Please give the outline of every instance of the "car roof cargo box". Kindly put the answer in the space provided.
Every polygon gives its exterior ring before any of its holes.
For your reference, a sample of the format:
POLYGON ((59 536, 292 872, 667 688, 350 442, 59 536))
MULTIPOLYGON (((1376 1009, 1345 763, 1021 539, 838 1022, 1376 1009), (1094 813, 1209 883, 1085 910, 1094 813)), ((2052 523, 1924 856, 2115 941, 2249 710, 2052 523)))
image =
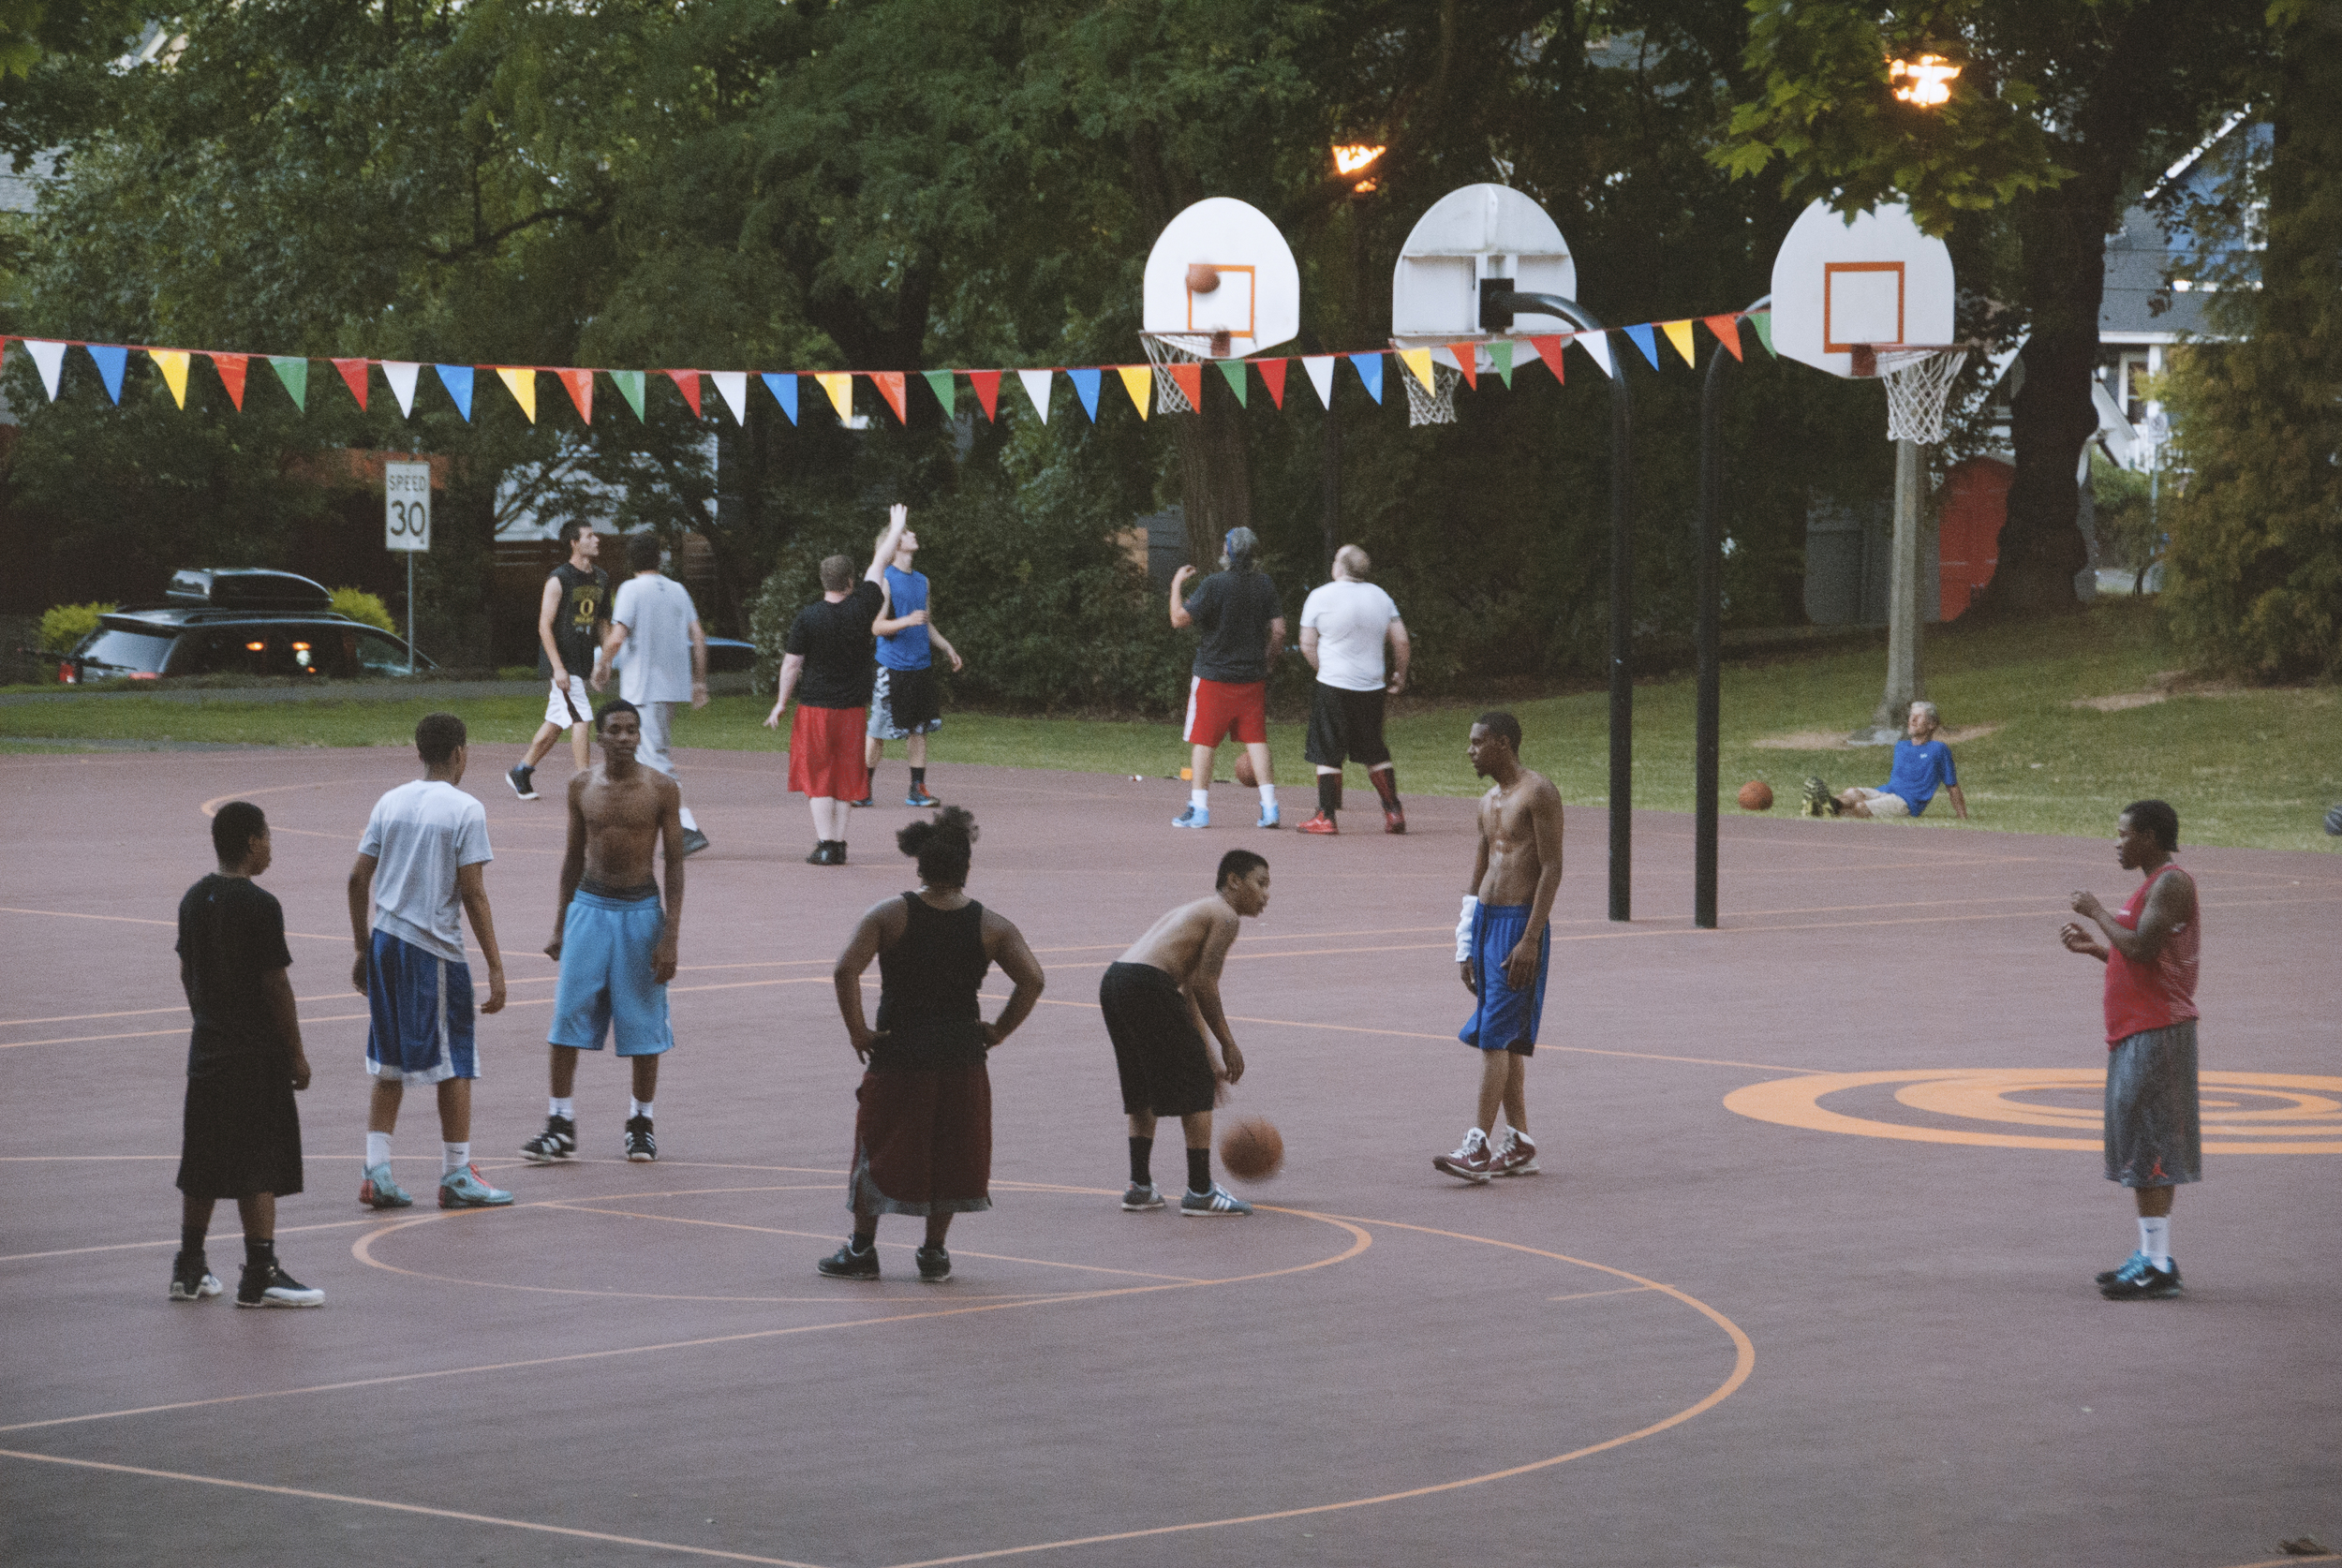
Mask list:
POLYGON ((298 611, 323 611, 331 609, 332 596, 324 586, 309 579, 287 572, 261 569, 186 569, 174 571, 165 597, 173 603, 220 608, 298 611))

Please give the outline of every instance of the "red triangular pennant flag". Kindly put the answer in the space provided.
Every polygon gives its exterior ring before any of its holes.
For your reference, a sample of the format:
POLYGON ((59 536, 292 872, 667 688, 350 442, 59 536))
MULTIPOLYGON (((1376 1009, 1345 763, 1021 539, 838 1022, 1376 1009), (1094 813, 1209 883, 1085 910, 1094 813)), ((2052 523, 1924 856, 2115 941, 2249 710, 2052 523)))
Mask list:
POLYGON ((217 353, 209 354, 236 410, 241 411, 245 383, 248 356, 241 354, 217 353))
POLYGON ((970 370, 964 372, 969 377, 987 422, 997 420, 997 403, 1002 372, 999 370, 970 370))
POLYGON ((331 361, 351 392, 362 410, 365 410, 367 400, 369 360, 361 359, 335 359, 331 361))
POLYGON ((1192 408, 1200 410, 1201 400, 1202 366, 1200 362, 1191 362, 1182 363, 1172 363, 1164 366, 1185 394, 1192 408))
POLYGON ((556 370, 556 377, 568 392, 583 421, 590 425, 591 416, 593 372, 589 369, 565 369, 556 370))
POLYGON ((1719 315, 1703 318, 1705 322, 1737 361, 1743 358, 1740 336, 1740 318, 1736 315, 1719 315))
POLYGON ((680 390, 695 418, 701 415, 701 398, 700 373, 696 370, 667 370, 666 374, 672 377, 680 390))
POLYGON ((1470 343, 1457 343, 1448 346, 1450 351, 1456 358, 1460 371, 1468 388, 1476 392, 1476 347, 1470 343))
POLYGON ((1281 410, 1282 392, 1289 361, 1283 358, 1257 360, 1253 362, 1272 399, 1272 406, 1281 410))
POLYGON ((899 423, 907 423, 905 400, 906 396, 906 385, 905 373, 897 370, 866 373, 894 412, 899 423))
POLYGON ((1559 384, 1564 381, 1564 338, 1558 334, 1531 337, 1530 341, 1543 362, 1549 370, 1559 384))

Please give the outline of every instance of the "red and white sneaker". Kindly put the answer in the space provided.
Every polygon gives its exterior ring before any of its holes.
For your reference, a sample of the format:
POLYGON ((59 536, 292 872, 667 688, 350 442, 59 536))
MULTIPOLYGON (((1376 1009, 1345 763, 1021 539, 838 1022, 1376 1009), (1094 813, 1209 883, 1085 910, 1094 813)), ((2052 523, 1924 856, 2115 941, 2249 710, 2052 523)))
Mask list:
POLYGON ((1403 810, 1401 806, 1394 805, 1385 807, 1386 832, 1392 835, 1403 835, 1407 829, 1403 810))
POLYGON ((1490 1176, 1518 1176, 1538 1174, 1535 1146, 1529 1139, 1516 1132, 1510 1132, 1505 1142, 1490 1159, 1488 1166, 1490 1176))
POLYGON ((1460 1146, 1452 1153, 1433 1157, 1434 1169, 1475 1185, 1487 1184, 1491 1178, 1491 1152, 1481 1131, 1475 1127, 1467 1132, 1460 1146))
POLYGON ((1300 825, 1299 831, 1310 834, 1330 836, 1338 833, 1338 824, 1322 810, 1300 825))

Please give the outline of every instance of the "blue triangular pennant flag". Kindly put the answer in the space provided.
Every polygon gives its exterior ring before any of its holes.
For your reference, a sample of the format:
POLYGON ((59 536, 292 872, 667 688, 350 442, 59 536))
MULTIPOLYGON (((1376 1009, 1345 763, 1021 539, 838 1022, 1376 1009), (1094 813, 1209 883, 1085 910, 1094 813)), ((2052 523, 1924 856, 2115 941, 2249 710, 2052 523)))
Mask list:
POLYGON ((763 373, 761 377, 793 426, 798 422, 797 377, 793 373, 763 373))
POLYGON ((1362 353, 1348 356, 1368 392, 1379 405, 1383 399, 1383 356, 1379 353, 1362 353))
POLYGON ((467 365, 436 364, 435 369, 444 387, 455 403, 463 418, 468 422, 472 399, 474 374, 473 367, 467 365))
POLYGON ((119 405, 126 363, 127 348, 117 346, 87 345, 87 351, 96 362, 106 389, 114 404, 119 405))
POLYGON ((1075 388, 1081 404, 1091 422, 1095 423, 1103 373, 1098 367, 1070 369, 1065 373, 1075 388))
POLYGON ((1625 327, 1624 331, 1643 353, 1654 370, 1660 368, 1656 347, 1655 334, 1652 326, 1647 324, 1625 327))

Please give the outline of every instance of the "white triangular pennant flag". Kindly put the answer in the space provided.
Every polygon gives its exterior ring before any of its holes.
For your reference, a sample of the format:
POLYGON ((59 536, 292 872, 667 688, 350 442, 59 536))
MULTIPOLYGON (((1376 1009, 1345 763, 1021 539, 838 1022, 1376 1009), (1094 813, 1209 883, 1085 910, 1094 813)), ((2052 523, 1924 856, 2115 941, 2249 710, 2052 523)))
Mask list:
POLYGON ((1588 332, 1576 334, 1574 341, 1589 354, 1606 375, 1613 377, 1617 375, 1608 332, 1588 332))
POLYGON ((1304 356, 1301 363, 1324 407, 1330 408, 1337 356, 1331 355, 1304 356))
POLYGON ((1029 397, 1045 423, 1048 420, 1050 392, 1053 371, 1045 370, 1020 370, 1016 373, 1029 397))
POLYGON ((67 345, 64 343, 24 339, 23 344, 35 360, 50 400, 53 402, 58 394, 62 362, 67 345))
POLYGON ((400 407, 403 417, 411 417, 411 408, 415 394, 420 366, 415 362, 383 361, 379 363, 400 407))
POLYGON ((726 405, 734 414, 736 425, 745 425, 747 400, 747 372, 709 372, 709 376, 726 405))

